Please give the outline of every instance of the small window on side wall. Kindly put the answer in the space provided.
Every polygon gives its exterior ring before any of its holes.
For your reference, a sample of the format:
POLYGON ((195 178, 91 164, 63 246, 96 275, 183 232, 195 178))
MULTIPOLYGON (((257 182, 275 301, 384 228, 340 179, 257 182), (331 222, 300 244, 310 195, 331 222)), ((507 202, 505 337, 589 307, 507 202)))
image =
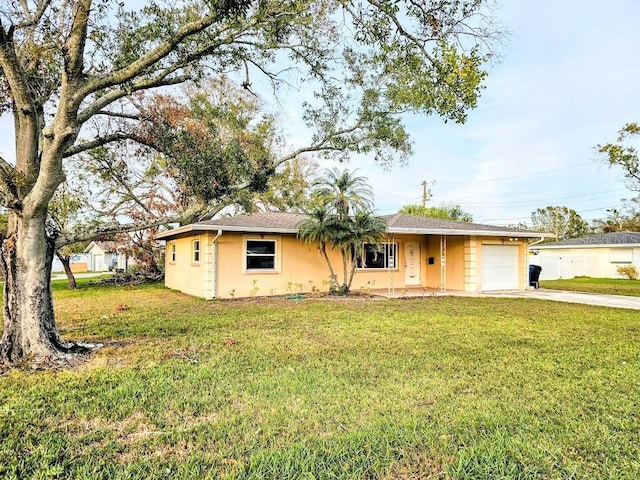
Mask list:
POLYGON ((176 260, 176 247, 175 243, 172 243, 170 246, 170 260, 173 264, 176 260))
POLYGON ((199 263, 200 261, 200 241, 199 239, 197 240, 193 240, 192 245, 192 262, 195 263, 199 263))
POLYGON ((275 270, 276 240, 247 240, 246 245, 246 262, 245 266, 247 271, 254 270, 275 270))

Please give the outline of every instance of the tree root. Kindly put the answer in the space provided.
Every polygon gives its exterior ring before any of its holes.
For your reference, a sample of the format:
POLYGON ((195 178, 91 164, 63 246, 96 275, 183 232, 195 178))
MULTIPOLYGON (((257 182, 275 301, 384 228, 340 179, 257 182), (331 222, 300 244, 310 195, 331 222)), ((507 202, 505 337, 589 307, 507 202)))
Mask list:
POLYGON ((60 350, 49 352, 45 354, 22 359, 15 361, 9 361, 5 359, 0 359, 0 375, 7 373, 10 369, 17 369, 25 371, 64 370, 76 368, 86 362, 92 352, 104 347, 103 343, 73 342, 64 342, 64 345, 60 345, 60 350))

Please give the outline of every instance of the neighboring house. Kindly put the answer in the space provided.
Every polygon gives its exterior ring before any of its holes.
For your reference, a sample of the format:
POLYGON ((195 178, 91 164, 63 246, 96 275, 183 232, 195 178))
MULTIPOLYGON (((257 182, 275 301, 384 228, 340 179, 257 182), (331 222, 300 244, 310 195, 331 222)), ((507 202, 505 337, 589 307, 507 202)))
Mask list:
MULTIPOLYGON (((76 254, 71 256, 70 261, 70 266, 73 272, 85 272, 89 269, 91 261, 91 255, 82 253, 84 254, 76 254)), ((52 272, 64 272, 64 268, 61 262, 58 257, 54 255, 52 266, 52 272)))
MULTIPOLYGON (((325 287, 329 275, 326 263, 315 244, 304 244, 296 236, 298 223, 307 217, 303 214, 267 212, 200 222, 158 234, 157 238, 166 240, 165 286, 208 299, 271 295, 279 295, 325 287)), ((364 263, 356 272, 352 289, 384 289, 400 293, 403 289, 416 288, 476 292, 485 290, 525 290, 528 284, 528 239, 547 235, 516 229, 442 220, 403 214, 384 216, 388 227, 385 241, 375 245, 366 245, 364 263)), ((341 262, 338 250, 328 250, 333 265, 341 282, 341 262)))
POLYGON ((103 242, 93 241, 85 248, 84 253, 89 254, 89 269, 96 272, 121 270, 126 271, 131 264, 131 260, 125 253, 120 253, 115 242, 103 242))
POLYGON ((557 242, 539 244, 532 246, 531 251, 535 254, 530 257, 530 263, 542 266, 540 280, 548 280, 583 276, 599 278, 616 278, 621 276, 616 272, 619 265, 635 265, 640 271, 640 233, 626 232, 611 232, 613 233, 600 234, 565 240, 557 242))

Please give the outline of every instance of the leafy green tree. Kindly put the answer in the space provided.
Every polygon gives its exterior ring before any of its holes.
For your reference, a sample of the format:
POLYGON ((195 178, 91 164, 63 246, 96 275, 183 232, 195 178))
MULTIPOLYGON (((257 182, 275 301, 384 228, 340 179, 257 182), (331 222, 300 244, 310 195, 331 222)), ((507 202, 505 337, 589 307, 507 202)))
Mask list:
MULTIPOLYGON (((133 167, 138 157, 130 142, 140 142, 145 120, 136 107, 151 90, 233 73, 247 91, 254 91, 253 77, 261 75, 276 93, 294 78, 304 79, 306 91, 315 90, 313 99, 304 104, 304 119, 315 132, 309 145, 288 154, 289 159, 310 151, 346 159, 353 153, 366 153, 385 165, 408 156, 412 146, 400 118, 403 113, 436 114, 448 121, 464 122, 467 110, 476 106, 486 73, 483 68, 496 32, 481 0, 430 2, 374 0, 290 0, 197 0, 170 4, 151 0, 136 9, 126 2, 79 0, 36 0, 4 3, 0 10, 0 111, 13 114, 16 160, 0 159, 0 203, 9 210, 8 231, 0 252, 0 264, 4 273, 4 327, 0 345, 0 358, 6 365, 27 360, 35 364, 56 365, 96 346, 63 341, 56 326, 49 278, 54 251, 68 243, 201 217, 221 205, 215 198, 204 198, 180 212, 122 224, 119 217, 79 234, 49 237, 46 229, 48 205, 65 178, 65 168, 74 156, 102 149, 92 156, 106 161, 108 168, 142 176, 145 170, 133 167), (130 151, 109 164, 111 145, 130 151)), ((216 169, 201 159, 168 155, 167 168, 176 167, 176 179, 193 196, 214 197, 232 192, 234 175, 203 186, 193 179, 216 169)), ((269 156, 258 158, 263 143, 242 142, 221 135, 211 151, 218 162, 236 164, 255 160, 262 174, 250 176, 249 184, 262 187, 274 169, 269 156)), ((193 141, 196 130, 184 128, 162 130, 173 143, 193 141)), ((159 138, 145 147, 165 151, 168 146, 159 138)), ((134 204, 133 194, 121 198, 134 204)))
POLYGON ((264 192, 258 192, 244 191, 240 193, 235 203, 246 213, 262 211, 297 212, 308 211, 311 207, 311 201, 312 179, 315 175, 319 167, 317 163, 309 157, 302 156, 288 161, 277 168, 274 174, 269 180, 267 188, 264 192))
MULTIPOLYGON (((70 234, 74 232, 82 231, 85 226, 83 223, 85 195, 78 186, 72 187, 66 182, 60 186, 49 204, 48 212, 49 216, 47 228, 49 237, 55 238, 63 234, 70 234)), ((78 242, 60 246, 55 249, 55 254, 59 259, 63 266, 68 282, 68 289, 76 289, 76 280, 71 268, 70 262, 73 255, 83 252, 88 242, 78 242)))
POLYGON ((464 211, 460 205, 455 204, 445 205, 444 204, 437 207, 429 207, 421 205, 405 205, 398 211, 401 213, 428 217, 469 223, 473 221, 473 218, 471 214, 464 211))
POLYGON ((631 190, 640 191, 640 161, 638 157, 638 152, 635 145, 640 138, 640 124, 636 123, 627 123, 619 132, 616 142, 597 146, 598 152, 605 156, 605 160, 609 167, 616 167, 621 169, 627 181, 627 185, 631 190))
POLYGON ((346 294, 350 291, 359 258, 361 258, 361 246, 365 243, 376 243, 384 237, 386 230, 386 222, 372 213, 373 199, 372 191, 365 178, 352 172, 334 169, 326 171, 324 176, 316 183, 316 190, 312 193, 317 205, 309 213, 309 218, 300 223, 298 237, 306 243, 316 243, 327 263, 330 274, 330 291, 346 294), (327 247, 340 250, 343 276, 342 284, 338 284, 338 279, 327 252, 327 247))
POLYGON ((531 213, 531 218, 533 229, 541 232, 554 233, 556 241, 584 236, 591 233, 589 225, 576 211, 565 206, 546 206, 548 207, 538 209, 531 213))
POLYGON ((593 220, 593 229, 599 232, 606 233, 623 231, 632 232, 640 232, 640 210, 637 197, 629 200, 622 199, 624 203, 622 207, 607 210, 608 214, 605 218, 593 220))

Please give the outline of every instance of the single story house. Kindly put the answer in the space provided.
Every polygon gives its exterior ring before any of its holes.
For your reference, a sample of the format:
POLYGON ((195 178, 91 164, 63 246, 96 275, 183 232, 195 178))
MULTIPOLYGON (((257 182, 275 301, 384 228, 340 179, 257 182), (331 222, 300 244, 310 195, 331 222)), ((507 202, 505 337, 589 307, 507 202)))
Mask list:
POLYGON ((102 241, 93 241, 85 248, 84 253, 89 255, 89 269, 96 272, 120 270, 125 271, 128 269, 130 260, 126 254, 120 252, 116 242, 110 241, 106 242, 102 241))
MULTIPOLYGON (((266 212, 200 222, 160 233, 157 238, 166 240, 165 286, 206 299, 288 294, 317 288, 323 290, 329 275, 326 263, 316 244, 306 244, 297 239, 297 226, 307 216, 296 213, 266 212)), ((413 288, 466 291, 471 292, 495 290, 525 290, 528 286, 528 248, 530 239, 548 235, 519 229, 450 221, 404 214, 386 215, 387 231, 385 240, 375 245, 365 245, 365 258, 355 274, 352 290, 367 289, 385 289, 395 292, 413 288)), ((337 275, 341 278, 341 264, 339 251, 328 250, 337 275)))
MULTIPOLYGON (((86 254, 75 254, 70 257, 70 267, 73 272, 84 272, 88 271, 90 263, 91 258, 89 254, 86 254)), ((52 272, 58 273, 59 272, 64 272, 64 268, 61 262, 57 256, 54 256, 52 267, 52 272)))
POLYGON ((616 278, 620 277, 617 271, 618 266, 627 265, 634 265, 640 272, 640 233, 632 232, 613 232, 576 238, 555 242, 532 245, 531 250, 533 254, 530 258, 531 263, 542 267, 540 280, 567 279, 582 276, 598 278, 616 278))

